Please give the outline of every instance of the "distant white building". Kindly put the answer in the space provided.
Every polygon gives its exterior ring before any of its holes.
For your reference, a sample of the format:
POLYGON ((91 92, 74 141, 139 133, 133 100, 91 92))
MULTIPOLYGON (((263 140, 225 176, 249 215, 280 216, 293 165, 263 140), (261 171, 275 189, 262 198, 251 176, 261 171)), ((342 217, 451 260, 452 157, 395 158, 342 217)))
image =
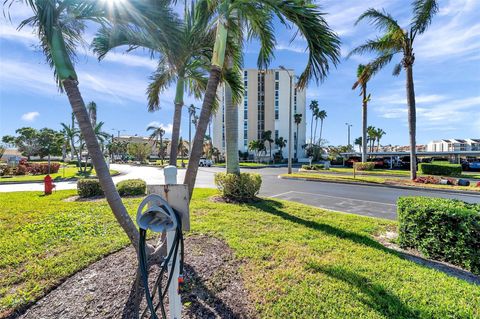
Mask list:
MULTIPOLYGON (((266 131, 271 131, 273 140, 282 137, 287 141, 287 145, 283 150, 283 157, 287 157, 289 140, 288 134, 289 118, 290 77, 288 72, 293 74, 295 70, 270 69, 266 71, 254 69, 244 69, 243 76, 245 89, 243 98, 238 107, 238 146, 240 151, 247 152, 250 141, 261 139, 262 133, 266 131)), ((292 119, 291 117, 294 157, 305 158, 305 153, 302 147, 306 141, 306 89, 297 89, 295 81, 292 85, 292 119), (297 134, 297 127, 294 121, 294 114, 302 114, 302 120, 298 127, 298 137, 297 134)), ((213 145, 224 153, 225 147, 224 102, 224 87, 220 85, 217 94, 220 104, 219 108, 213 117, 213 145)), ((278 150, 277 146, 272 144, 272 154, 278 150)))
POLYGON ((427 147, 427 151, 436 152, 462 151, 480 151, 480 139, 474 139, 468 138, 470 139, 448 139, 436 140, 428 143, 427 147))

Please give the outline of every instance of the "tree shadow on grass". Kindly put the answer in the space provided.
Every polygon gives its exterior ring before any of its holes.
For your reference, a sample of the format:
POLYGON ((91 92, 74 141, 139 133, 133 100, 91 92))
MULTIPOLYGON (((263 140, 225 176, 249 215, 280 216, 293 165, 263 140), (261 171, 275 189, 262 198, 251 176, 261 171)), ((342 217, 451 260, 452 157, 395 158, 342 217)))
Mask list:
POLYGON ((366 235, 363 235, 326 224, 301 218, 297 216, 288 213, 280 209, 283 208, 283 204, 277 201, 265 199, 259 202, 247 204, 246 205, 259 209, 267 213, 280 217, 285 220, 295 223, 302 226, 340 238, 349 240, 355 243, 370 247, 381 251, 390 254, 400 257, 400 254, 387 248, 375 240, 366 235))
POLYGON ((363 295, 356 296, 357 299, 364 304, 377 312, 388 318, 400 318, 411 319, 428 317, 428 315, 417 309, 412 309, 401 300, 397 296, 380 285, 372 282, 369 278, 366 277, 340 267, 324 267, 314 262, 310 262, 307 267, 307 270, 318 273, 322 273, 330 277, 344 282, 361 292, 363 295))

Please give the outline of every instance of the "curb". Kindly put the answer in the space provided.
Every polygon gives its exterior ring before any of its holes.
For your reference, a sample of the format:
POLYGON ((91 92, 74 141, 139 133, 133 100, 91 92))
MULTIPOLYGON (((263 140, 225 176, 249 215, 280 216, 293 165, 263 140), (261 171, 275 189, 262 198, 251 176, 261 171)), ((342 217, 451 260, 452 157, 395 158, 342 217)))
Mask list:
POLYGON ((411 186, 388 185, 382 184, 378 184, 366 182, 337 181, 327 180, 323 180, 311 178, 291 177, 282 176, 278 175, 278 178, 281 179, 300 180, 314 182, 332 183, 337 184, 361 185, 365 186, 389 188, 411 190, 427 191, 438 192, 460 194, 472 196, 480 196, 480 192, 471 191, 453 190, 442 189, 426 188, 411 186))

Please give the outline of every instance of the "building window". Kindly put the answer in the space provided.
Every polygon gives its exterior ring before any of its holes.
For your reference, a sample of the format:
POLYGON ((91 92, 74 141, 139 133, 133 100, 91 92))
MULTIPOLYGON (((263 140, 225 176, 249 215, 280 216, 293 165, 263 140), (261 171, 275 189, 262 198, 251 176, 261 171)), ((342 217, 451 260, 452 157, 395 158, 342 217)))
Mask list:
POLYGON ((279 137, 279 131, 277 130, 275 130, 275 139, 276 141, 279 137))
POLYGON ((277 70, 275 73, 275 80, 278 81, 279 79, 279 73, 277 70))
POLYGON ((264 72, 259 72, 258 75, 258 106, 257 104, 258 116, 257 137, 259 139, 261 139, 264 131, 265 129, 265 76, 264 72))
POLYGON ((295 87, 294 94, 294 112, 296 115, 297 111, 297 90, 295 87))
POLYGON ((274 108, 275 120, 278 120, 279 118, 279 85, 278 72, 275 72, 275 83, 274 108))

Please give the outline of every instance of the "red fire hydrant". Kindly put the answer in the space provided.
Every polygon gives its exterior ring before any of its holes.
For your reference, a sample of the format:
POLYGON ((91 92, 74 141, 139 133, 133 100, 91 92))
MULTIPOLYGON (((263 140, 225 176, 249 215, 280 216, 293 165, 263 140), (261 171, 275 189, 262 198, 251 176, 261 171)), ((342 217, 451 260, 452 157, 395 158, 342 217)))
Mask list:
POLYGON ((52 194, 53 189, 55 188, 55 184, 53 184, 53 181, 50 175, 46 175, 44 179, 44 191, 45 195, 49 195, 52 194))

